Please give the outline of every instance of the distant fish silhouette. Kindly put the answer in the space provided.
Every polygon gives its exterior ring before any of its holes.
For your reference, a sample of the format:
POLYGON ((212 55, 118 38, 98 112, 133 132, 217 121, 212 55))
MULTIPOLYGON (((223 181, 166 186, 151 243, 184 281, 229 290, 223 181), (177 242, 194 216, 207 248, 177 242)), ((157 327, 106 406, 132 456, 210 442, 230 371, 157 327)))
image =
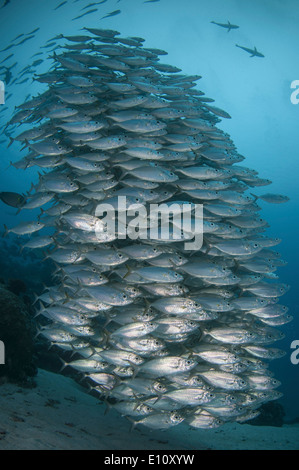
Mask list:
POLYGON ((101 18, 102 19, 110 17, 117 15, 121 13, 121 10, 115 10, 111 12, 101 18))
POLYGON ((263 57, 261 58, 266 57, 263 54, 257 51, 256 47, 254 47, 254 49, 247 48, 242 46, 240 46, 236 44, 236 47, 240 48, 244 50, 250 54, 252 55, 249 57, 255 57, 253 56, 259 57, 263 57))
POLYGON ((4 63, 5 61, 12 57, 13 57, 14 54, 11 54, 8 56, 0 62, 0 64, 4 63))
POLYGON ((32 31, 28 33, 27 34, 26 32, 27 36, 34 34, 41 29, 39 28, 41 27, 38 27, 36 28, 32 31))
POLYGON ((12 207, 19 208, 23 206, 26 202, 26 198, 23 196, 17 193, 13 192, 0 192, 0 200, 6 204, 12 207))
POLYGON ((239 27, 238 25, 234 25, 232 24, 228 21, 229 22, 225 24, 221 23, 218 23, 214 21, 211 21, 212 24, 215 24, 219 26, 227 29, 227 32, 230 32, 231 29, 238 29, 239 27))
POLYGON ((5 1, 1 8, 3 8, 9 4, 10 2, 10 0, 5 0, 5 1))
POLYGON ((57 10, 67 3, 67 0, 64 1, 58 5, 54 8, 54 11, 57 10))
POLYGON ((82 18, 87 15, 91 14, 99 10, 96 8, 89 10, 86 12, 72 19, 72 21, 82 18))
POLYGON ((7 86, 10 82, 12 78, 12 75, 9 69, 10 68, 2 67, 6 69, 4 80, 4 81, 7 86))

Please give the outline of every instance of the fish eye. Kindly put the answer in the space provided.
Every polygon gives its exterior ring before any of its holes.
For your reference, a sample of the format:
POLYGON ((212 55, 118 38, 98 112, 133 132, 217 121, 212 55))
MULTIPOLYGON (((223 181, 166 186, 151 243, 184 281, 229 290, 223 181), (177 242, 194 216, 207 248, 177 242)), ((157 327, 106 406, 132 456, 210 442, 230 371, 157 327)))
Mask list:
POLYGON ((122 296, 124 300, 127 299, 127 295, 126 294, 122 294, 124 295, 122 296))

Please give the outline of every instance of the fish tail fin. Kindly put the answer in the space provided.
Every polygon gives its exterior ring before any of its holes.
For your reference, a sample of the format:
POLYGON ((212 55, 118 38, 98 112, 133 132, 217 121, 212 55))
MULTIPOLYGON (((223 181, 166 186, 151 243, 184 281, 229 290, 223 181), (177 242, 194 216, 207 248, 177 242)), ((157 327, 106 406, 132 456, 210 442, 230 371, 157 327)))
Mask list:
POLYGON ((131 424, 130 431, 128 432, 132 432, 138 423, 139 422, 132 419, 132 418, 128 416, 124 416, 131 424))
POLYGON ((59 358, 60 362, 62 363, 62 367, 61 368, 58 372, 59 373, 61 373, 69 364, 60 357, 59 358))
POLYGON ((88 393, 92 393, 90 392, 95 388, 90 385, 92 384, 86 383, 87 389, 88 389, 88 393))
POLYGON ((240 264, 238 260, 234 259, 235 268, 238 270, 240 269, 240 264))
POLYGON ((65 293, 64 291, 66 299, 63 301, 63 304, 65 304, 69 302, 70 300, 70 298, 68 293, 65 289, 65 293))
POLYGON ((206 243, 207 247, 205 253, 205 254, 209 254, 210 251, 212 247, 207 241, 206 243))
POLYGON ((123 277, 123 279, 127 279, 125 278, 130 275, 132 271, 132 269, 129 265, 125 264, 126 270, 127 268, 127 272, 123 277))
POLYGON ((51 255, 46 252, 44 251, 42 252, 45 257, 44 256, 43 261, 47 260, 50 256, 51 255))
POLYGON ((104 330, 106 328, 111 321, 113 321, 113 317, 112 319, 111 316, 110 317, 109 312, 105 312, 104 314, 106 318, 105 324, 103 326, 104 330))
POLYGON ((104 399, 104 404, 105 402, 106 408, 104 414, 105 415, 111 410, 112 406, 107 400, 108 399, 104 399))
POLYGON ((34 293, 33 298, 34 296, 34 300, 32 304, 33 305, 39 300, 39 296, 38 295, 34 293))
POLYGON ((255 198, 253 202, 256 202, 257 200, 258 198, 259 200, 259 196, 256 195, 252 193, 249 194, 255 198))
MULTIPOLYGON (((37 332, 34 336, 34 340, 35 339, 41 334, 42 330, 43 329, 39 326, 41 325, 36 325, 36 328, 37 332)), ((51 346, 52 348, 52 344, 50 344, 49 350, 51 346)))
POLYGON ((42 312, 46 310, 44 307, 44 306, 41 301, 39 301, 39 305, 37 313, 34 313, 36 314, 32 317, 34 318, 38 317, 41 313, 42 315, 42 312))
MULTIPOLYGON (((59 273, 58 272, 62 270, 62 269, 58 264, 54 262, 55 270, 53 273, 54 277, 55 276, 59 273)), ((55 242, 54 243, 55 245, 55 242)))
POLYGON ((73 346, 74 345, 70 345, 72 346, 72 350, 70 356, 71 358, 75 355, 77 351, 73 346))
POLYGON ((7 167, 5 167, 4 171, 6 171, 12 166, 14 166, 13 162, 11 160, 9 164, 7 167))
POLYGON ((128 171, 124 171, 121 176, 120 175, 119 181, 123 180, 129 173, 128 171))
POLYGON ((140 370, 140 367, 134 365, 134 370, 133 374, 132 379, 134 379, 140 370))
POLYGON ((83 381, 86 377, 85 373, 84 375, 83 373, 82 377, 80 377, 78 381, 79 383, 83 382, 83 381))
POLYGON ((4 223, 4 227, 5 231, 3 235, 3 237, 6 237, 8 235, 9 231, 9 230, 5 224, 4 223))
POLYGON ((9 136, 9 139, 10 141, 7 147, 8 149, 14 142, 14 138, 13 138, 9 136))

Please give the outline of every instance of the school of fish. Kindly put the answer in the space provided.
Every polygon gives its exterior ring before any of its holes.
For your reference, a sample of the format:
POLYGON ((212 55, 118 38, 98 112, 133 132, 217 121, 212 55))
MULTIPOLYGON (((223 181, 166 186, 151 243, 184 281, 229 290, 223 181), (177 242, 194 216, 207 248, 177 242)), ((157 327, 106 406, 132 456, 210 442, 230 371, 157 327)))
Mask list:
MULTIPOLYGON (((288 197, 269 193, 258 197, 252 191, 271 182, 258 176, 257 172, 241 164, 244 159, 238 152, 229 135, 216 126, 222 118, 231 118, 226 112, 214 106, 197 85, 200 76, 186 76, 179 68, 160 62, 166 51, 143 47, 144 39, 137 37, 121 37, 119 32, 107 29, 83 28, 84 32, 77 36, 56 36, 62 51, 53 55, 54 64, 49 72, 36 76, 36 80, 49 86, 46 91, 20 105, 9 124, 23 124, 26 130, 10 139, 22 143, 29 153, 13 165, 20 169, 40 167, 39 178, 20 205, 19 211, 42 208, 39 218, 5 230, 21 236, 30 235, 24 247, 43 250, 57 264, 53 284, 39 297, 37 315, 43 317, 39 332, 65 356, 72 357, 61 368, 71 367, 80 374, 82 381, 135 426, 141 424, 153 429, 166 429, 184 422, 195 428, 214 428, 228 421, 244 422, 257 416, 261 405, 282 396, 277 388, 280 384, 269 369, 270 361, 283 356, 284 352, 271 345, 285 336, 276 327, 292 320, 287 307, 277 303, 290 286, 278 282, 275 270, 284 264, 275 248, 281 241, 264 235, 268 225, 260 215, 259 199, 274 203, 286 202, 288 197), (126 196, 128 204, 138 207, 177 202, 179 207, 203 204, 203 246, 195 252, 184 247, 193 236, 184 232, 179 239, 124 238, 105 230, 96 212, 99 204, 107 203, 115 207, 119 196, 126 196)), ((170 225, 175 230, 175 216, 170 225)), ((129 220, 124 227, 129 230, 129 220)))

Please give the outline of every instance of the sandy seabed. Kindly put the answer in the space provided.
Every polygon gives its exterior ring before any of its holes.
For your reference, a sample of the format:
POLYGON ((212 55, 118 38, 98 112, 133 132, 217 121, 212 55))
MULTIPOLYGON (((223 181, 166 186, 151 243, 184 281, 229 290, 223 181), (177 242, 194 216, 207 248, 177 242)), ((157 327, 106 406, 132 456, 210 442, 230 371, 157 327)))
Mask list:
POLYGON ((140 450, 239 450, 243 449, 258 450, 299 450, 299 425, 285 425, 281 427, 264 427, 245 424, 228 423, 218 429, 204 430, 197 430, 183 424, 165 431, 152 431, 140 425, 130 433, 130 422, 113 410, 105 414, 106 405, 90 395, 72 379, 40 369, 36 378, 37 388, 25 389, 12 384, 0 385, 0 450, 140 450))

